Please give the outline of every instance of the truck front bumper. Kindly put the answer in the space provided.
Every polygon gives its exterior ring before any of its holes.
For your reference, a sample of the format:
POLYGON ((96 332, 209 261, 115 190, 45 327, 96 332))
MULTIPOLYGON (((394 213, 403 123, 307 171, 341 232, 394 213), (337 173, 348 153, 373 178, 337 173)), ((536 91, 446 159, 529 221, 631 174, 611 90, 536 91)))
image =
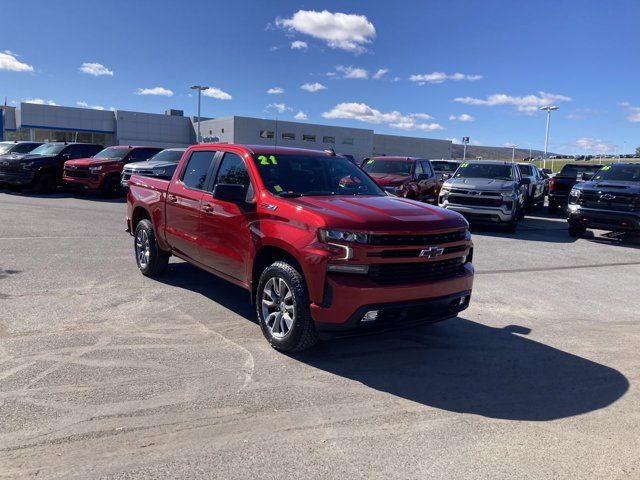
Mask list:
POLYGON ((343 274, 327 276, 325 289, 327 289, 325 304, 311 303, 311 312, 318 329, 322 331, 337 331, 364 328, 377 327, 401 326, 418 322, 436 322, 453 316, 468 307, 473 283, 473 264, 467 263, 462 265, 460 273, 456 276, 440 280, 421 283, 394 285, 379 285, 363 276, 343 274), (366 320, 365 316, 370 311, 377 311, 376 319, 371 320, 371 313, 366 320))
POLYGON ((455 211, 463 215, 470 223, 483 223, 492 224, 507 223, 512 221, 515 214, 513 210, 509 210, 504 207, 483 207, 452 204, 445 200, 439 204, 440 207, 455 211))
POLYGON ((583 208, 578 205, 569 205, 567 211, 568 216, 567 219, 570 225, 613 231, 640 231, 640 212, 629 212, 595 209, 583 208))
POLYGON ((95 178, 77 178, 73 177, 63 176, 62 178, 64 186, 70 189, 81 190, 97 190, 101 188, 102 183, 102 179, 98 176, 92 176, 95 178))
POLYGON ((0 172, 0 183, 17 186, 26 185, 32 183, 35 177, 35 173, 28 170, 24 172, 14 173, 0 172))

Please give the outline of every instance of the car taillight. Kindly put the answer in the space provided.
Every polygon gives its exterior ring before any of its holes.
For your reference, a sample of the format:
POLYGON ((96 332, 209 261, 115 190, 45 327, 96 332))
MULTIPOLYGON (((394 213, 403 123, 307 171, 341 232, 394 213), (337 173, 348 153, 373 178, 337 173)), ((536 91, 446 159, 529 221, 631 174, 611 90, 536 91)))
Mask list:
POLYGON ((555 178, 551 178, 549 182, 549 191, 554 190, 555 184, 555 178))

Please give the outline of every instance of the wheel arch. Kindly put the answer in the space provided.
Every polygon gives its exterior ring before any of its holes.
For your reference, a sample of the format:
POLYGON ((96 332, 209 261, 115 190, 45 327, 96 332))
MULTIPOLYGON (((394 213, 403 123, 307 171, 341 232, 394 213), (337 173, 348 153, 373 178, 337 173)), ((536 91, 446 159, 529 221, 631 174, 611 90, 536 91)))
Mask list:
POLYGON ((255 305, 256 292, 261 273, 270 265, 277 261, 287 261, 292 263, 304 277, 305 283, 307 282, 301 265, 294 255, 281 246, 269 245, 263 245, 257 250, 252 263, 252 267, 250 279, 251 281, 251 304, 255 305))

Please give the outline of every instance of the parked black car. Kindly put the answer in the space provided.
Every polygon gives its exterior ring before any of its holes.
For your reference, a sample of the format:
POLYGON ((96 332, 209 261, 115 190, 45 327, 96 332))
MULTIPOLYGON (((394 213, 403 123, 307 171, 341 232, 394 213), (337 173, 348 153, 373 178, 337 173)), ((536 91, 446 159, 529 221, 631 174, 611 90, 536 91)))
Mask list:
POLYGON ((50 142, 41 145, 33 150, 29 154, 16 157, 17 158, 5 157, 0 162, 0 183, 5 183, 13 186, 28 187, 32 188, 38 193, 52 193, 59 184, 60 186, 64 162, 68 160, 91 157, 103 149, 103 145, 80 143, 50 142))
POLYGON ((22 155, 26 154, 30 152, 42 144, 44 142, 17 141, 4 141, 0 143, 0 158, 7 156, 11 156, 22 155))
POLYGON ((568 199, 569 193, 574 185, 580 182, 588 180, 600 169, 601 165, 591 165, 582 163, 565 164, 559 173, 550 179, 549 190, 549 201, 548 208, 550 213, 555 213, 561 205, 565 206, 568 199))
POLYGON ((570 193, 568 203, 568 212, 569 234, 575 237, 583 236, 587 228, 597 228, 616 232, 621 231, 640 231, 640 163, 620 163, 604 166, 595 174, 591 180, 574 186, 570 193))

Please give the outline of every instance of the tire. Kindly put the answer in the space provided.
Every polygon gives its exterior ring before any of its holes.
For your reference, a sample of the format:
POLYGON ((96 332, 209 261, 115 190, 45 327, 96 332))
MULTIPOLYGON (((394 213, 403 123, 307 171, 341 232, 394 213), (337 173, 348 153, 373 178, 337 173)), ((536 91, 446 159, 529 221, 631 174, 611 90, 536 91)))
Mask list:
POLYGON ((569 225, 568 232, 569 235, 574 238, 579 238, 583 237, 586 232, 586 228, 581 226, 577 226, 569 225))
POLYGON ((518 224, 518 220, 516 216, 514 216, 514 217, 505 227, 505 232, 513 234, 515 234, 517 230, 518 224))
POLYGON ((167 267, 170 255, 159 248, 156 241, 152 224, 149 220, 145 219, 139 222, 135 228, 134 241, 134 251, 137 265, 142 274, 149 277, 157 275, 163 272, 167 267))
POLYGON ((527 209, 527 204, 523 205, 517 212, 517 220, 521 221, 525 219, 525 213, 527 209))
POLYGON ((108 198, 117 198, 122 196, 122 191, 119 178, 114 176, 110 176, 105 179, 101 188, 102 195, 108 198))
POLYGON ((557 203, 550 201, 549 202, 548 207, 548 211, 550 214, 554 214, 557 213, 559 206, 557 203))
POLYGON ((51 194, 55 192, 57 184, 56 177, 54 173, 45 171, 38 175, 35 180, 33 186, 33 191, 38 194, 51 194))
POLYGON ((525 209, 526 213, 532 213, 536 206, 535 202, 535 198, 532 196, 527 199, 527 200, 525 209))
POLYGON ((305 280, 301 273, 289 261, 277 261, 269 266, 261 273, 256 294, 256 308, 258 320, 263 334, 272 347, 279 351, 291 353, 307 349, 315 345, 319 339, 309 308, 310 302, 305 280))

